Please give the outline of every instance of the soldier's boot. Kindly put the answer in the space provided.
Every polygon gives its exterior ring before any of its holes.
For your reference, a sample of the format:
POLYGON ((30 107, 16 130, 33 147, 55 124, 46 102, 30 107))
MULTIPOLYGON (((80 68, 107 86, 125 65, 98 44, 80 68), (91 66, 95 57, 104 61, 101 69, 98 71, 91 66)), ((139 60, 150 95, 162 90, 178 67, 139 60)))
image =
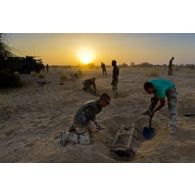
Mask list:
POLYGON ((91 141, 90 136, 88 131, 87 131, 83 133, 78 135, 78 140, 79 144, 83 145, 87 145, 91 144, 91 141))

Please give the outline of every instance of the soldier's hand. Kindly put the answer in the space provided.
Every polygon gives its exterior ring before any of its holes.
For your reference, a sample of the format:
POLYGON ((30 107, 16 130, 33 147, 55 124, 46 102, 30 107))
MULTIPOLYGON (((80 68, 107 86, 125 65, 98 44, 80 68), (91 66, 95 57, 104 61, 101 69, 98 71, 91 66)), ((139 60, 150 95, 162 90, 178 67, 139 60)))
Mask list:
POLYGON ((144 115, 152 116, 153 118, 154 112, 150 110, 149 110, 146 111, 141 114, 144 115))
POLYGON ((150 111, 150 117, 154 117, 154 112, 152 111, 150 111))
POLYGON ((100 131, 105 129, 98 124, 96 124, 97 131, 100 131))
POLYGON ((140 114, 145 115, 150 115, 151 111, 149 110, 146 111, 140 114))

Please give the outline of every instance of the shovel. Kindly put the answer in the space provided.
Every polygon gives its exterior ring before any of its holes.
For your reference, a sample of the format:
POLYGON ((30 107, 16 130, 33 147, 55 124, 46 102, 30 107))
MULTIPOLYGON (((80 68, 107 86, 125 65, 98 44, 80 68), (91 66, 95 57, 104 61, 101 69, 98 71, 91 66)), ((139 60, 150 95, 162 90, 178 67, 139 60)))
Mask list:
POLYGON ((144 127, 142 133, 143 133, 143 137, 146 139, 150 139, 154 137, 155 133, 155 129, 151 127, 152 123, 152 116, 150 116, 149 121, 149 127, 144 127))

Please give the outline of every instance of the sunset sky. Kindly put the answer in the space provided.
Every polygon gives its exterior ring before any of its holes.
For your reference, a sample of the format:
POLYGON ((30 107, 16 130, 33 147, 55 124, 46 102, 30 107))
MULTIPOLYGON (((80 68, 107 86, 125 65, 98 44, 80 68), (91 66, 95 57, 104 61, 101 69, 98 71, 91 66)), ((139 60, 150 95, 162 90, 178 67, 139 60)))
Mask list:
POLYGON ((111 60, 116 59, 119 64, 124 63, 130 64, 132 62, 136 63, 147 62, 155 64, 167 64, 172 56, 176 57, 174 63, 179 64, 190 64, 195 63, 195 34, 136 34, 130 33, 118 34, 110 33, 106 34, 102 33, 96 34, 78 34, 80 33, 72 34, 67 33, 47 34, 42 33, 40 34, 22 34, 8 34, 8 43, 11 47, 16 55, 21 56, 29 55, 38 56, 43 59, 43 63, 47 63, 51 65, 75 65, 83 63, 93 62, 99 65, 102 61, 107 64, 111 64, 111 60))

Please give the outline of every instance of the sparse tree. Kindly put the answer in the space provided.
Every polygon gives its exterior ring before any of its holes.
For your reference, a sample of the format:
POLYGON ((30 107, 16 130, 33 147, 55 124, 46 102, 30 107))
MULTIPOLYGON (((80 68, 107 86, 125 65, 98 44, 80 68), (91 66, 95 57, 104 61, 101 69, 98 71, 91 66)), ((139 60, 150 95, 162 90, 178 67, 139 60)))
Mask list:
POLYGON ((0 65, 1 63, 2 62, 7 59, 7 57, 13 56, 13 52, 12 54, 10 47, 6 44, 6 35, 2 33, 0 33, 0 65))
POLYGON ((128 64, 124 63, 122 63, 121 67, 125 68, 128 67, 128 64))
POLYGON ((0 34, 0 88, 21 87, 22 85, 21 79, 20 79, 19 75, 16 75, 12 72, 11 72, 10 68, 7 68, 7 66, 6 62, 8 57, 14 56, 11 51, 10 47, 6 44, 6 35, 1 33, 0 34))
POLYGON ((130 65, 133 66, 136 64, 133 62, 131 62, 130 65))

